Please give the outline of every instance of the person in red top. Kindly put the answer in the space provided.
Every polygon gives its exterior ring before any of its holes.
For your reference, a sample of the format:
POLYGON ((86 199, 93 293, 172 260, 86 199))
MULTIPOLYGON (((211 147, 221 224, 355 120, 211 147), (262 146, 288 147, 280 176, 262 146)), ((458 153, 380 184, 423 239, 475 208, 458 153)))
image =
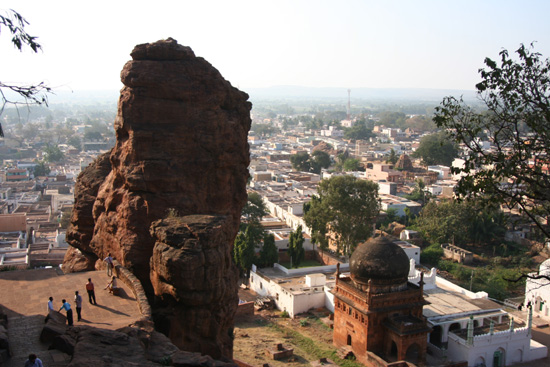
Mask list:
POLYGON ((88 282, 86 284, 86 288, 89 298, 89 302, 94 305, 97 305, 95 295, 94 289, 94 285, 90 278, 88 278, 88 282))

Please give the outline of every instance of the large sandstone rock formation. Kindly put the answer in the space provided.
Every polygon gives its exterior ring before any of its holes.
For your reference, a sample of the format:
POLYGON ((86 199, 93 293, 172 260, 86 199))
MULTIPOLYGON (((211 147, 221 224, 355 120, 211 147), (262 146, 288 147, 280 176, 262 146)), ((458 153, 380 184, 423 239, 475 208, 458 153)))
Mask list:
POLYGON ((80 174, 75 192, 75 208, 67 237, 72 249, 65 258, 64 271, 74 271, 103 266, 101 261, 109 252, 140 279, 151 299, 156 322, 178 347, 218 357, 231 357, 232 349, 231 328, 233 316, 237 306, 237 271, 231 260, 231 247, 237 231, 241 210, 247 199, 246 188, 249 159, 247 136, 251 121, 248 95, 234 88, 205 60, 195 56, 192 50, 169 39, 135 47, 131 54, 132 58, 122 69, 121 78, 125 86, 121 91, 115 123, 117 143, 108 156, 101 157, 80 174))

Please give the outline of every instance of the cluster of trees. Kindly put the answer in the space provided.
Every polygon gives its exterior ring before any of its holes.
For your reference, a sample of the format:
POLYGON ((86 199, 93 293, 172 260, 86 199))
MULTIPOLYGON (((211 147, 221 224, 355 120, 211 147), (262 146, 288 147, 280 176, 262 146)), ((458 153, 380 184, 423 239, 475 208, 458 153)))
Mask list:
POLYGON ((476 85, 478 95, 486 107, 486 111, 479 112, 466 105, 462 100, 451 97, 444 99, 440 106, 436 108, 434 120, 438 127, 447 129, 452 139, 464 146, 467 152, 464 167, 453 168, 453 173, 466 174, 458 183, 456 192, 462 197, 476 197, 490 204, 503 204, 510 208, 520 209, 539 229, 545 238, 550 238, 550 227, 546 219, 550 216, 550 174, 548 170, 550 163, 550 82, 550 59, 542 59, 540 54, 535 52, 531 48, 521 45, 516 51, 518 62, 512 59, 507 50, 500 51, 500 62, 485 58, 486 69, 480 69, 482 81, 476 85), (494 148, 490 151, 485 151, 480 143, 480 137, 489 140, 494 148))
POLYGON ((262 266, 269 266, 278 261, 278 250, 275 244, 275 240, 273 234, 267 234, 261 224, 261 218, 267 214, 267 209, 261 196, 256 193, 250 193, 246 204, 242 211, 242 215, 245 219, 241 221, 239 232, 235 240, 233 248, 233 258, 242 275, 246 275, 248 278, 248 273, 252 266, 256 262, 262 266), (256 255, 256 248, 262 246, 259 260, 256 255))
POLYGON ((328 237, 330 236, 336 245, 338 252, 349 256, 358 244, 371 236, 373 232, 373 225, 379 212, 380 204, 378 200, 378 185, 372 181, 361 180, 349 175, 343 176, 334 176, 329 179, 325 179, 320 182, 318 188, 318 195, 314 196, 310 202, 304 205, 304 221, 312 231, 312 241, 324 249, 328 248, 328 237))
POLYGON ((421 158, 424 164, 428 166, 431 165, 440 165, 451 166, 454 159, 458 157, 458 145, 451 139, 446 131, 439 131, 439 132, 427 135, 421 138, 419 146, 412 155, 414 157, 421 158))
POLYGON ((474 201, 464 201, 446 200, 439 203, 432 201, 427 204, 415 219, 412 228, 417 230, 422 233, 424 238, 431 244, 453 243, 459 246, 470 244, 475 244, 489 246, 493 244, 499 244, 503 241, 507 226, 506 217, 498 207, 492 207, 486 206, 474 201))
POLYGON ((331 159, 329 154, 325 152, 320 150, 315 150, 310 157, 308 152, 303 151, 291 156, 290 161, 294 170, 305 172, 311 172, 319 174, 323 168, 328 168, 331 163, 331 159))
POLYGON ((363 118, 362 119, 358 119, 352 127, 344 129, 344 137, 351 140, 355 141, 360 140, 367 140, 376 135, 372 132, 372 128, 367 127, 367 120, 363 118))

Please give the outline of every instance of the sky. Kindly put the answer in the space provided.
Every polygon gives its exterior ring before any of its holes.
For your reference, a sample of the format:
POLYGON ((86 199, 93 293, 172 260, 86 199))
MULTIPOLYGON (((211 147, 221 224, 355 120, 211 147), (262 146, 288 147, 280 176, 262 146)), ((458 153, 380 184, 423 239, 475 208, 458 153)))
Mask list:
POLYGON ((466 0, 457 1, 437 0, 340 0, 279 0, 275 1, 199 0, 148 0, 72 1, 58 0, 1 0, 0 11, 3 16, 6 9, 15 9, 31 23, 25 30, 37 38, 43 49, 37 55, 28 50, 20 53, 12 46, 8 30, 0 27, 0 82, 36 83, 44 81, 58 90, 116 90, 121 89, 120 72, 135 45, 172 37, 211 63, 234 86, 242 90, 284 85, 348 88, 418 88, 472 90, 479 79, 478 69, 482 67, 485 57, 496 59, 501 49, 516 50, 520 45, 535 42, 535 51, 550 58, 550 1, 466 0))

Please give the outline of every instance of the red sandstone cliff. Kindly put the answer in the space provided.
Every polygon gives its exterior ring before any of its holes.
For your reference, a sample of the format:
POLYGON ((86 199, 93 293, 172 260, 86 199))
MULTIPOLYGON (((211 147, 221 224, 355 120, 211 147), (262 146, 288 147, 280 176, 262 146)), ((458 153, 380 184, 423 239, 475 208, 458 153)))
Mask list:
POLYGON ((249 159, 247 136, 251 122, 248 95, 234 88, 206 60, 195 56, 192 50, 170 39, 135 47, 131 54, 133 59, 124 66, 120 76, 125 87, 121 91, 115 125, 117 141, 109 156, 109 164, 101 157, 81 174, 75 190, 75 208, 67 237, 72 248, 64 262, 64 271, 75 271, 102 266, 101 260, 109 252, 140 279, 150 296, 157 324, 181 348, 221 357, 231 357, 232 349, 231 329, 233 316, 237 306, 237 272, 231 261, 231 247, 237 231, 241 210, 247 199, 246 188, 249 159))

